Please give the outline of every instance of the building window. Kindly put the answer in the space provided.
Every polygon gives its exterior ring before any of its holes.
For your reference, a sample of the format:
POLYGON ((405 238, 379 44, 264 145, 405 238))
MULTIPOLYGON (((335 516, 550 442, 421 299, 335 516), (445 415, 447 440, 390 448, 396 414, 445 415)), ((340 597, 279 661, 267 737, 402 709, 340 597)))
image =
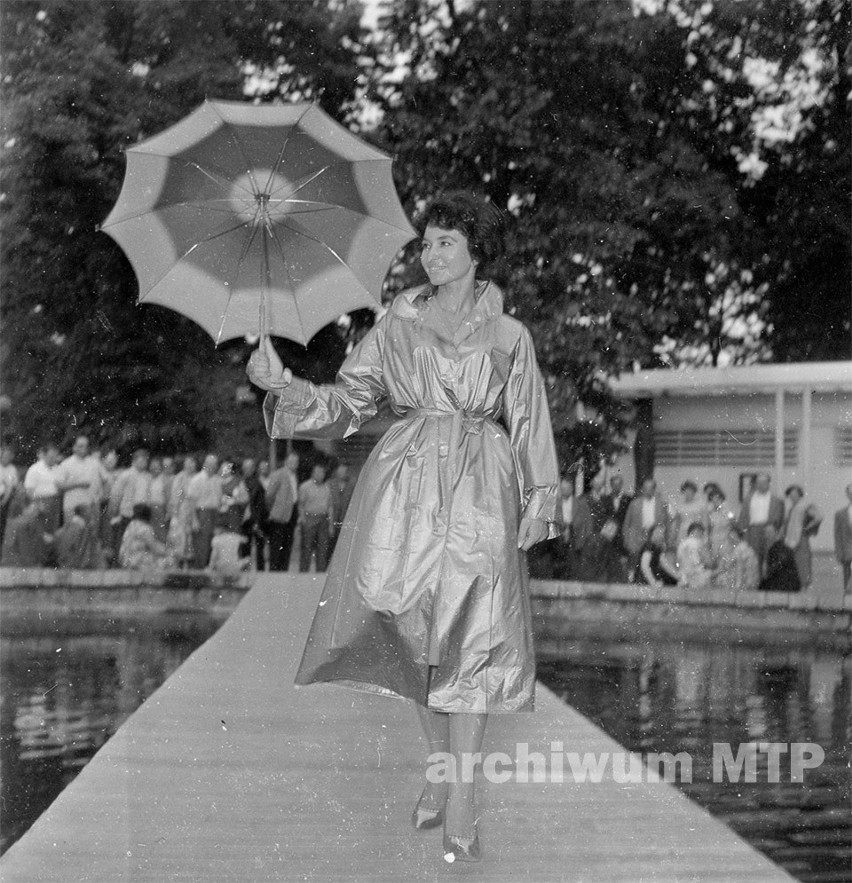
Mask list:
MULTIPOLYGON (((657 430, 654 435, 655 443, 655 463, 661 466, 719 466, 773 468, 775 460, 775 432, 750 429, 711 429, 706 430, 657 430)), ((784 434, 783 466, 795 468, 798 458, 798 428, 786 428, 784 434)))
POLYGON ((835 429, 835 461, 837 466, 842 467, 852 467, 852 426, 837 426, 835 429))

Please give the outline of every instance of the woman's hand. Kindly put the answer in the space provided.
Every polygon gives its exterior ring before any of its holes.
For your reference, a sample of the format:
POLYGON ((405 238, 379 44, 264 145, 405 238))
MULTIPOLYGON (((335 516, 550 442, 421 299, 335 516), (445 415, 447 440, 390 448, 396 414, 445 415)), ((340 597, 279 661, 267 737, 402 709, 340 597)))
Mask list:
POLYGON ((521 520, 518 533, 518 547, 525 551, 529 550, 533 545, 546 539, 549 532, 547 522, 537 519, 524 516, 521 520))
POLYGON ((292 372, 284 367, 268 336, 264 336, 261 340, 257 349, 252 353, 247 366, 247 375, 253 383, 261 388, 274 393, 279 391, 289 385, 293 377, 292 372))

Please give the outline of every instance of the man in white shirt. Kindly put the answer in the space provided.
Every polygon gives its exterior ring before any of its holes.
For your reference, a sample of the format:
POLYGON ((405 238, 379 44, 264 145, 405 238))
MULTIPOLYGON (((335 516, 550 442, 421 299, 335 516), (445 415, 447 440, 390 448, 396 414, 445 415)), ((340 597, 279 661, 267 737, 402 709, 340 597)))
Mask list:
POLYGON ((86 540, 92 550, 93 560, 101 560, 100 530, 101 504, 106 492, 108 476, 101 462, 99 453, 90 454, 88 436, 82 435, 77 437, 72 448, 72 454, 61 463, 57 469, 57 486, 62 495, 63 523, 69 523, 76 513, 85 512, 86 529, 89 535, 86 540))
POLYGON ((316 572, 325 572, 328 563, 330 532, 330 527, 334 513, 331 490, 326 480, 326 466, 322 463, 315 463, 312 469, 311 477, 298 487, 298 522, 301 527, 300 572, 308 572, 312 557, 316 553, 316 572))
POLYGON ((738 516, 737 525, 743 532, 747 543, 751 546, 758 558, 761 576, 765 575, 765 564, 766 554, 770 544, 770 536, 774 537, 783 527, 785 516, 785 508, 783 500, 771 493, 771 480, 769 474, 761 473, 755 479, 753 487, 744 499, 738 516))
POLYGON ((72 448, 72 454, 63 461, 58 468, 57 477, 57 486, 63 494, 62 507, 64 520, 70 520, 77 505, 86 506, 88 513, 87 520, 90 524, 95 522, 98 507, 101 497, 105 479, 99 459, 89 454, 89 441, 87 436, 82 435, 77 437, 72 448))
POLYGON ((627 510, 631 501, 632 497, 624 491, 622 475, 617 474, 610 479, 610 493, 603 497, 606 513, 606 518, 614 523, 616 531, 612 539, 615 550, 626 561, 627 555, 623 540, 623 527, 627 510))
POLYGON ((648 540, 654 527, 660 525, 667 529, 668 525, 668 507, 658 494, 655 479, 649 478, 642 483, 641 493, 630 502, 625 517, 623 529, 624 545, 628 555, 628 577, 634 575, 641 556, 642 548, 648 540))
POLYGON ((28 468, 24 480, 24 489, 30 501, 39 500, 43 502, 43 513, 45 528, 48 532, 53 533, 59 528, 61 517, 61 496, 57 482, 58 470, 60 455, 58 447, 54 444, 48 443, 39 450, 37 461, 28 468))
POLYGON ((111 491, 111 505, 115 508, 112 513, 111 522, 114 528, 113 543, 116 562, 125 530, 132 519, 135 506, 141 504, 150 505, 150 496, 151 476, 148 470, 149 454, 143 448, 134 452, 130 468, 126 469, 116 478, 111 491))
POLYGON ((291 451, 285 459, 283 466, 272 472, 266 490, 266 500, 268 508, 268 524, 270 567, 270 571, 286 571, 289 567, 295 529, 298 519, 298 488, 297 473, 299 462, 299 455, 291 451))
POLYGON ((208 566, 216 521, 222 501, 223 493, 222 479, 218 473, 218 458, 213 454, 208 454, 205 458, 202 469, 191 478, 187 487, 187 497, 194 508, 197 527, 193 532, 194 568, 203 569, 208 566))

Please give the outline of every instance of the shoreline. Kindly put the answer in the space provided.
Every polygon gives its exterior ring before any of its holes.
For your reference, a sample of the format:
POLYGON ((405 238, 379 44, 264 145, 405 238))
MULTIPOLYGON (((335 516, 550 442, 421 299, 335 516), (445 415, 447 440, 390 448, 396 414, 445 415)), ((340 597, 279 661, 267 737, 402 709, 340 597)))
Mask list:
MULTIPOLYGON (((603 630, 616 639, 635 639, 639 631, 649 635, 664 630, 707 637, 708 633, 749 641, 782 640, 852 646, 852 596, 809 590, 797 593, 737 592, 713 589, 698 593, 682 587, 657 588, 638 584, 613 584, 530 580, 530 596, 537 643, 546 646, 562 639, 603 630)), ((261 574, 250 571, 233 578, 222 578, 205 571, 60 570, 51 568, 0 568, 0 630, 5 634, 47 629, 71 622, 76 629, 95 620, 110 622, 116 618, 143 619, 171 614, 210 616, 220 622, 228 618, 261 574)))

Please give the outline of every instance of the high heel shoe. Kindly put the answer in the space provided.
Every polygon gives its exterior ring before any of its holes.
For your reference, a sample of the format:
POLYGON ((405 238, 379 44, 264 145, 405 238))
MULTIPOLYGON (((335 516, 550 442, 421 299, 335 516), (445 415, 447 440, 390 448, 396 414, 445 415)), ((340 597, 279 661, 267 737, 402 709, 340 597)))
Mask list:
POLYGON ((428 786, 426 786, 420 796, 411 817, 412 824, 415 829, 422 830, 430 829, 438 827, 443 824, 443 809, 424 805, 423 802, 428 786))
POLYGON ((478 862, 482 859, 482 854, 477 827, 474 823, 473 837, 465 837, 447 833, 445 824, 443 836, 443 853, 445 861, 452 863, 456 861, 478 862))

